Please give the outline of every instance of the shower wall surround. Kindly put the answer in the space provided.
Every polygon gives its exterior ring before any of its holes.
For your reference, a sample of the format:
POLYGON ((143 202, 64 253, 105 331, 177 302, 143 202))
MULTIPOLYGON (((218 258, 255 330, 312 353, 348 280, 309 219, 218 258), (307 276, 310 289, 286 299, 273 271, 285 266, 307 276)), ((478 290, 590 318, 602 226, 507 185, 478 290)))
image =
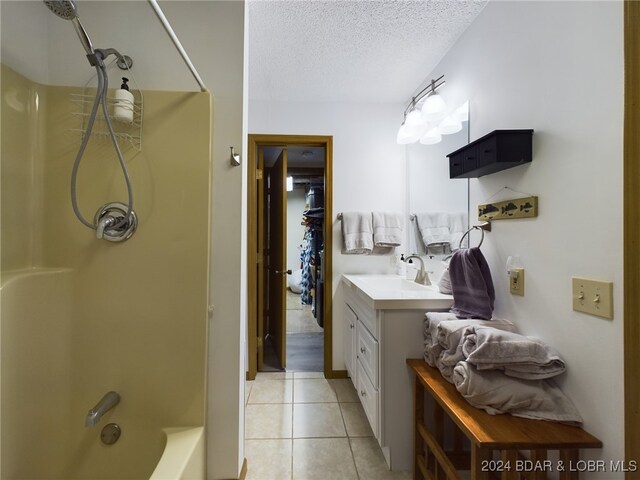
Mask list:
MULTIPOLYGON (((161 427, 204 425, 209 235, 211 96, 207 93, 145 91, 144 143, 142 152, 124 150, 136 195, 134 204, 140 220, 137 234, 125 243, 115 244, 99 240, 74 218, 69 198, 69 176, 78 145, 77 121, 70 114, 69 94, 79 89, 38 85, 2 65, 2 290, 1 371, 2 387, 2 478, 148 478, 164 448, 161 427), (85 430, 83 423, 87 410, 108 390, 118 391, 123 399, 101 422, 116 421, 124 431, 120 441, 106 450, 100 442, 100 427, 85 430)), ((111 199, 126 199, 126 190, 110 143, 92 138, 78 178, 78 198, 81 211, 91 218, 96 208, 111 199)))

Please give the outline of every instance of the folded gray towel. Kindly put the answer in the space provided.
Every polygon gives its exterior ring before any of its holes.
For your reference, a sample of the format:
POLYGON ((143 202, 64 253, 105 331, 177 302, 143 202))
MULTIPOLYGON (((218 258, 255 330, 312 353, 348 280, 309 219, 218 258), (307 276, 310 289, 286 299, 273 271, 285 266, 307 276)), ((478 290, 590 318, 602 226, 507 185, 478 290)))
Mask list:
POLYGON ((495 296, 495 292, 489 267, 479 248, 473 248, 457 250, 452 256, 449 266, 449 270, 454 301, 451 311, 461 318, 473 318, 490 319, 493 312, 495 296))
POLYGON ((453 366, 465 359, 461 344, 464 332, 468 327, 477 326, 491 326, 498 329, 516 332, 516 326, 511 322, 507 320, 497 319, 491 320, 469 319, 458 319, 440 323, 437 327, 437 339, 439 343, 443 348, 442 359, 443 364, 453 366))
POLYGON ((513 415, 532 419, 556 421, 578 426, 582 424, 583 420, 576 408, 568 397, 550 380, 525 380, 508 377, 499 371, 493 370, 479 371, 470 363, 462 361, 455 366, 453 373, 453 382, 457 389, 470 404, 491 414, 509 413, 513 415))
POLYGON ((461 343, 463 353, 466 357, 467 362, 475 365, 478 370, 501 369, 506 375, 531 380, 549 378, 565 372, 565 364, 558 353, 540 340, 528 337, 509 331, 498 330, 489 326, 473 326, 465 329, 461 343))
POLYGON ((436 367, 440 372, 443 378, 450 383, 454 383, 453 378, 453 374, 455 365, 449 365, 444 363, 442 359, 442 355, 436 359, 436 367))
POLYGON ((441 356, 443 349, 438 340, 437 330, 440 323, 444 321, 456 320, 457 318, 454 314, 447 312, 429 312, 425 314, 424 327, 424 359, 431 367, 436 367, 437 359, 441 356))

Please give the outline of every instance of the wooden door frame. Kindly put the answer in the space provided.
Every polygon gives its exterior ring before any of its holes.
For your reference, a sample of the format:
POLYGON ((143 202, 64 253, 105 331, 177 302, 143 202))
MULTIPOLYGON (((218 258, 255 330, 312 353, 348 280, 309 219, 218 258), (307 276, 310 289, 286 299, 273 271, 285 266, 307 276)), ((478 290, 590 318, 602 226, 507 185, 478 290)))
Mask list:
POLYGON ((296 145, 325 147, 325 163, 324 167, 325 183, 324 193, 325 197, 324 248, 324 291, 323 304, 324 326, 324 374, 327 379, 342 376, 342 372, 334 372, 333 367, 333 323, 332 318, 333 274, 332 269, 333 253, 333 208, 332 204, 333 196, 333 136, 248 134, 247 173, 247 323, 247 335, 248 361, 246 378, 253 381, 257 372, 257 344, 256 327, 257 309, 255 293, 257 289, 256 267, 257 260, 257 227, 254 220, 257 214, 257 191, 256 187, 257 153, 259 146, 289 146, 296 145))
MULTIPOLYGON (((640 60, 640 3, 636 0, 624 0, 624 143, 623 147, 624 167, 623 175, 624 193, 624 312, 624 342, 625 452, 625 461, 640 461, 640 296, 638 292, 640 288, 640 60)), ((640 470, 626 473, 626 479, 640 479, 640 470)))

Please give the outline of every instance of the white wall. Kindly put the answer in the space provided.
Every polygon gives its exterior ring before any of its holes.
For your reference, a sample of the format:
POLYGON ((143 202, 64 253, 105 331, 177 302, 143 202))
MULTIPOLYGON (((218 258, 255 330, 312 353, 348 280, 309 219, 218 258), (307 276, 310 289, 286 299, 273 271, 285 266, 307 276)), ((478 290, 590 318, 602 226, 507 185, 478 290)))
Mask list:
MULTIPOLYGON (((160 1, 161 7, 214 98, 212 142, 212 230, 210 303, 214 308, 209 327, 208 392, 208 479, 237 478, 244 456, 243 420, 246 322, 242 284, 246 268, 242 268, 246 246, 243 232, 245 217, 244 169, 229 166, 229 146, 233 145, 242 155, 246 137, 243 132, 243 97, 247 85, 243 77, 245 24, 243 1, 180 1, 160 1)), ((141 89, 198 91, 199 87, 191 75, 147 2, 97 1, 80 1, 78 5, 79 15, 95 47, 113 47, 133 58, 135 80, 141 89)), ((71 23, 55 16, 39 1, 14 1, 2 0, 2 62, 31 79, 44 84, 82 86, 90 80, 94 71, 89 65, 71 23)), ((109 68, 111 87, 120 80, 120 70, 109 68)))
POLYGON ((404 106, 396 104, 297 103, 250 100, 249 111, 249 132, 257 134, 292 134, 333 135, 333 198, 334 218, 325 220, 333 222, 333 283, 334 295, 333 318, 333 370, 344 369, 342 350, 342 314, 340 306, 341 296, 339 286, 341 273, 391 273, 389 256, 342 255, 340 249, 342 241, 340 225, 335 216, 342 211, 393 211, 406 214, 405 173, 406 165, 403 147, 396 144, 395 138, 404 106))
MULTIPOLYGON (((490 265, 497 292, 495 315, 515 321, 522 332, 541 338, 561 352, 569 370, 558 382, 585 418, 585 428, 604 442, 602 451, 585 452, 582 457, 622 461, 624 434, 623 404, 622 223, 623 19, 622 2, 518 2, 491 2, 435 70, 458 82, 457 86, 471 101, 471 140, 500 128, 534 128, 534 158, 531 164, 470 181, 470 212, 504 186, 539 196, 540 210, 539 218, 495 222, 482 247, 490 265), (606 320, 572 311, 571 276, 582 276, 614 281, 615 319, 606 320), (506 257, 519 253, 526 269, 525 297, 507 294, 506 257)), ((583 475, 591 479, 622 478, 610 472, 583 475)))

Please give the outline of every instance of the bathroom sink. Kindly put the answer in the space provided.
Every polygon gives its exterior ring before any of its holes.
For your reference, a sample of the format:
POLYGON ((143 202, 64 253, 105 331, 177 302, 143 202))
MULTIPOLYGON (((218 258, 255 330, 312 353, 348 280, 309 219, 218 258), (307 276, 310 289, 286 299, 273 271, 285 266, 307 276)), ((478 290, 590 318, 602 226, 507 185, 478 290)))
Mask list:
POLYGON ((375 309, 430 309, 437 310, 450 308, 453 302, 452 296, 440 293, 438 287, 434 285, 427 286, 419 284, 398 275, 366 274, 345 274, 341 277, 348 287, 358 291, 362 299, 375 309))
POLYGON ((371 276, 363 279, 364 282, 373 289, 378 290, 384 290, 415 291, 424 292, 435 288, 432 286, 427 286, 419 284, 414 281, 395 276, 379 275, 381 276, 371 276))

